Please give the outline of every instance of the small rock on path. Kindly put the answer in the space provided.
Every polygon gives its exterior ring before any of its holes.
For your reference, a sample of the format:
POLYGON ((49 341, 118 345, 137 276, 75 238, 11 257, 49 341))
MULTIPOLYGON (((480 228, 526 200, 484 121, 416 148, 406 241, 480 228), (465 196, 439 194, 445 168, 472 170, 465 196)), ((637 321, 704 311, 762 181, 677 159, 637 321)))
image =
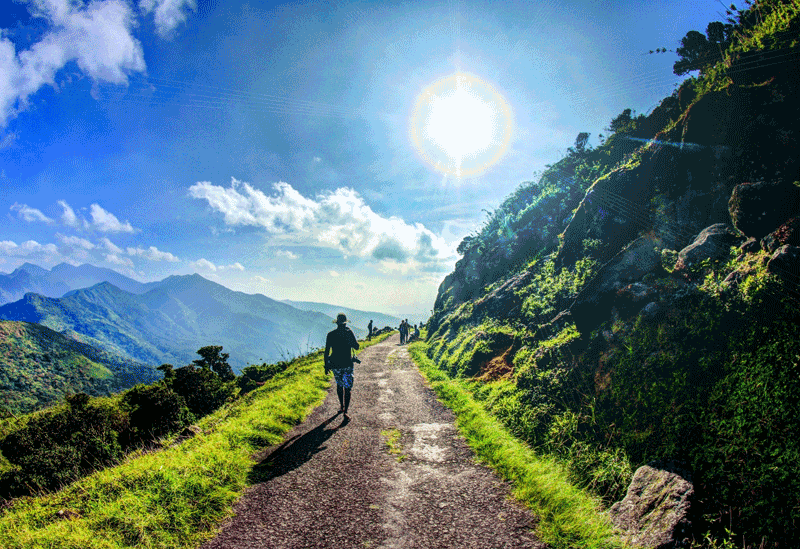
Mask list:
POLYGON ((510 499, 509 489, 491 470, 475 462, 472 452, 456 431, 453 413, 437 401, 400 342, 398 334, 360 353, 361 364, 357 364, 349 420, 337 413, 338 401, 333 386, 323 404, 286 436, 284 444, 259 453, 249 487, 235 507, 233 516, 214 539, 203 545, 201 549, 262 548, 367 548, 376 549, 439 548, 546 548, 534 535, 536 520, 529 510, 510 499), (392 438, 396 453, 390 453, 387 439, 392 438))

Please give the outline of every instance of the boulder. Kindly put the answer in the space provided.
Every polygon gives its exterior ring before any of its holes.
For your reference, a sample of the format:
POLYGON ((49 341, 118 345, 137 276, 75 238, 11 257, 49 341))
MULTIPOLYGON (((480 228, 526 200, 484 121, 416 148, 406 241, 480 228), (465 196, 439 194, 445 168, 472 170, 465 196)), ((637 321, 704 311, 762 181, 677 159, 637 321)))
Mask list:
POLYGON ((624 499, 614 504, 609 511, 610 520, 620 531, 620 536, 625 542, 637 547, 652 549, 672 549, 689 546, 691 535, 690 511, 694 493, 693 485, 688 479, 689 475, 670 464, 661 464, 653 463, 641 467, 636 471, 624 499))
POLYGON ((774 253, 779 248, 784 245, 800 246, 800 217, 794 217, 783 224, 774 231, 766 236, 761 241, 761 248, 770 253, 774 253))
POLYGON ((511 277, 498 287, 474 303, 474 312, 477 314, 487 313, 491 316, 497 318, 506 318, 517 313, 523 301, 519 293, 521 289, 528 285, 533 277, 533 272, 526 270, 511 277))
POLYGON ((696 237, 692 243, 681 250, 675 268, 676 272, 690 268, 706 259, 715 260, 727 257, 730 247, 738 245, 744 240, 728 225, 723 223, 717 223, 706 228, 696 237))
POLYGON ((788 245, 784 245, 777 249, 767 263, 767 271, 796 286, 800 281, 800 247, 788 245))
POLYGON ((759 239, 763 238, 800 213, 800 188, 796 184, 780 181, 774 182, 742 183, 735 187, 729 201, 729 212, 735 227, 746 235, 759 239))
POLYGON ((652 301, 652 297, 655 292, 651 287, 641 282, 634 282, 617 291, 615 305, 620 314, 625 317, 640 311, 647 302, 652 301))
POLYGON ((743 243, 739 247, 742 253, 754 253, 758 252, 761 248, 759 241, 752 237, 750 237, 743 243))

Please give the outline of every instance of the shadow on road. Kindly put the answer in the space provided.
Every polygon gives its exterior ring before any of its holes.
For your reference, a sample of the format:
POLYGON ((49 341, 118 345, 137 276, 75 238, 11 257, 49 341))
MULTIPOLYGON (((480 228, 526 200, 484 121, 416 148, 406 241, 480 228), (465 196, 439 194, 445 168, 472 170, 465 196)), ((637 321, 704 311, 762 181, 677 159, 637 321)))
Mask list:
POLYGON ((302 435, 297 435, 286 441, 270 453, 261 461, 255 465, 248 476, 249 483, 265 482, 280 476, 297 468, 309 460, 317 453, 325 449, 324 443, 339 429, 347 425, 351 420, 343 415, 340 423, 333 427, 329 427, 340 414, 337 413, 312 430, 302 435))

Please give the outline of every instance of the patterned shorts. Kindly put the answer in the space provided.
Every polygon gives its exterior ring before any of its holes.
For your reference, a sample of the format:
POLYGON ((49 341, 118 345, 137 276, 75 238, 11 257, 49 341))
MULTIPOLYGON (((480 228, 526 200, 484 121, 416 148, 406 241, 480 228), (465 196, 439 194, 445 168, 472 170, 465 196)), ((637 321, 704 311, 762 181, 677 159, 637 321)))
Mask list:
POLYGON ((346 388, 352 388, 353 384, 353 368, 347 368, 343 369, 332 369, 337 385, 338 386, 346 388))

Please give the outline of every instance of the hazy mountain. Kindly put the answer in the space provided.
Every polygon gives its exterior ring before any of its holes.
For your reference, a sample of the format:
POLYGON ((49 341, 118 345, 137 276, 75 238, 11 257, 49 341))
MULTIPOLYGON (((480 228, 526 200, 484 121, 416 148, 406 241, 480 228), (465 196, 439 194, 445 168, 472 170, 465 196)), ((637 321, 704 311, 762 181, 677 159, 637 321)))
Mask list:
POLYGON ((60 402, 67 393, 83 392, 96 396, 107 395, 127 388, 137 383, 151 383, 161 377, 161 373, 150 366, 124 358, 69 338, 44 326, 23 322, 0 321, 0 404, 15 412, 28 412, 60 402))
POLYGON ((325 335, 332 328, 330 319, 321 313, 301 310, 258 294, 253 295, 235 291, 196 275, 171 276, 158 283, 156 287, 142 294, 128 292, 106 282, 85 289, 73 291, 61 298, 51 298, 31 293, 27 294, 20 300, 0 307, 0 319, 15 320, 39 323, 58 331, 74 333, 82 340, 126 357, 151 364, 171 363, 177 366, 184 365, 197 358, 196 350, 205 345, 222 345, 230 355, 229 362, 237 371, 249 363, 272 362, 300 354, 324 345, 325 335))
POLYGON ((359 339, 366 336, 369 321, 373 319, 373 327, 378 328, 382 328, 386 326, 398 327, 402 319, 376 312, 367 312, 323 303, 300 301, 282 300, 282 302, 290 305, 295 308, 307 311, 315 311, 327 315, 333 321, 338 313, 343 312, 348 316, 349 325, 359 339))
POLYGON ((133 293, 142 293, 152 287, 152 283, 146 284, 136 281, 113 270, 86 264, 75 266, 64 263, 57 265, 50 270, 26 262, 9 274, 0 274, 0 304, 8 303, 19 300, 27 293, 31 292, 50 297, 60 297, 70 291, 95 285, 102 282, 108 282, 126 291, 133 293))

